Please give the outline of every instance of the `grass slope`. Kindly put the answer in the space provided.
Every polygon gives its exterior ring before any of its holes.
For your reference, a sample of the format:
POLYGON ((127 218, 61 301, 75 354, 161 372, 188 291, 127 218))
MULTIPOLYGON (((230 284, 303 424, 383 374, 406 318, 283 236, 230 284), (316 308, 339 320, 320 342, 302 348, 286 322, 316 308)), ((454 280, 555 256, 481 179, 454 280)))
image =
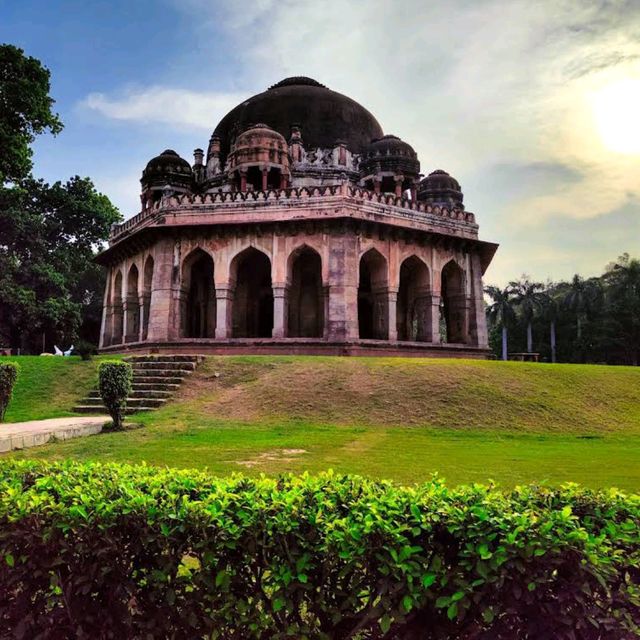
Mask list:
POLYGON ((614 485, 632 491, 640 490, 640 369, 635 368, 426 359, 283 357, 248 357, 208 358, 175 402, 156 412, 135 417, 146 429, 75 440, 13 454, 21 457, 97 459, 205 468, 217 473, 268 473, 334 470, 410 482, 423 480, 436 471, 453 483, 494 480, 506 485, 545 481, 552 483, 574 481, 597 487, 614 485))
POLYGON ((85 362, 78 357, 11 356, 13 357, 0 357, 0 362, 17 362, 21 368, 14 391, 14 395, 5 417, 5 422, 17 422, 74 415, 71 410, 75 403, 87 393, 96 384, 96 361, 85 362))

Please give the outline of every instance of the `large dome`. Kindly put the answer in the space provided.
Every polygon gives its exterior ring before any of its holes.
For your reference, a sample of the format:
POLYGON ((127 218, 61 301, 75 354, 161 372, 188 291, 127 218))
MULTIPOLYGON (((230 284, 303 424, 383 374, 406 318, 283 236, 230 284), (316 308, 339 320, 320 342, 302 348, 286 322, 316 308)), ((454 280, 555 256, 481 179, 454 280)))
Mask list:
POLYGON ((383 134, 382 128, 373 115, 357 102, 339 93, 332 91, 311 78, 295 77, 285 79, 238 105, 223 118, 213 133, 220 137, 221 155, 226 158, 233 138, 251 124, 265 123, 289 140, 292 125, 300 126, 303 143, 306 149, 333 147, 337 141, 343 141, 352 152, 360 153, 374 138, 381 138, 383 134))

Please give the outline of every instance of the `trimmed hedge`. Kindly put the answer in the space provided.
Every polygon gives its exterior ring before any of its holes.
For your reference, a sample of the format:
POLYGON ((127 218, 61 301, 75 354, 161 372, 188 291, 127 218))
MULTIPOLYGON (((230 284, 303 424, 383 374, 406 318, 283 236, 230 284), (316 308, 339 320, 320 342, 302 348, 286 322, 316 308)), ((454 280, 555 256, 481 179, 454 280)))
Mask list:
POLYGON ((0 363, 0 422, 4 421, 5 414, 12 397, 14 388, 20 369, 18 364, 14 362, 8 362, 4 363, 0 363))
POLYGON ((131 391, 133 374, 131 365, 127 361, 103 361, 98 366, 99 388, 100 396, 112 419, 114 430, 119 430, 123 428, 123 421, 126 409, 126 405, 127 399, 131 391))
POLYGON ((55 464, 7 460, 0 463, 0 627, 12 638, 82 638, 359 639, 514 639, 523 638, 624 639, 637 636, 640 622, 640 496, 627 496, 616 490, 596 492, 569 485, 557 489, 524 486, 508 492, 479 485, 450 489, 437 479, 413 488, 328 473, 314 477, 248 478, 241 476, 215 478, 200 472, 139 466, 63 463, 55 464))

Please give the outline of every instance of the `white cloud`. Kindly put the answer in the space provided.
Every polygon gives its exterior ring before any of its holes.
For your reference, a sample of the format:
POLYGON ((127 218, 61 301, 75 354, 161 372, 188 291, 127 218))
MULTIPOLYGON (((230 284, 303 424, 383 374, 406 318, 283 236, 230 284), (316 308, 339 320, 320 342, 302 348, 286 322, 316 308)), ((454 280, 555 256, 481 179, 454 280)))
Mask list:
POLYGON ((397 134, 415 147, 425 172, 444 167, 461 181, 468 207, 477 213, 484 238, 503 242, 492 278, 501 279, 503 269, 509 268, 508 278, 530 269, 526 261, 551 266, 555 254, 559 270, 551 276, 567 276, 572 257, 579 254, 581 267, 592 255, 595 264, 607 250, 613 259, 621 249, 640 252, 640 221, 628 232, 636 246, 618 248, 619 236, 598 236, 595 225, 588 228, 594 246, 563 251, 556 241, 551 252, 545 244, 560 220, 595 220, 604 230, 609 223, 606 215, 640 192, 640 156, 620 155, 605 147, 599 137, 590 99, 594 93, 621 78, 640 76, 640 4, 635 0, 539 0, 455 0, 445 3, 428 0, 374 0, 345 2, 341 0, 258 0, 249 12, 242 3, 212 3, 208 0, 174 0, 175 7, 188 15, 197 31, 200 50, 207 47, 206 29, 223 30, 239 59, 238 85, 248 90, 241 94, 189 91, 158 86, 128 91, 119 97, 95 94, 86 97, 85 106, 107 117, 211 131, 222 116, 244 98, 289 75, 307 75, 359 101, 377 116, 386 132, 397 134), (536 175, 512 171, 506 174, 530 183, 492 190, 483 179, 494 168, 532 166, 536 175), (528 248, 508 244, 517 229, 524 235, 536 230, 528 248), (566 167, 567 180, 551 173, 546 178, 542 167, 566 167))
POLYGON ((82 101, 80 106, 111 119, 149 123, 161 123, 173 126, 208 130, 212 130, 212 125, 246 96, 229 93, 201 92, 158 86, 143 88, 131 89, 116 97, 109 96, 103 93, 91 93, 82 101))

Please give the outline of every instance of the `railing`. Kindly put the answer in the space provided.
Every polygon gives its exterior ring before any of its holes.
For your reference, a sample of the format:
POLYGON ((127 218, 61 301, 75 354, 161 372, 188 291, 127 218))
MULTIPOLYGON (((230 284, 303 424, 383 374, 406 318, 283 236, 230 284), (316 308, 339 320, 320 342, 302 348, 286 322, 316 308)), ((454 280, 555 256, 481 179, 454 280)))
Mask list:
MULTIPOLYGON (((459 209, 442 207, 413 200, 392 194, 379 193, 345 183, 338 185, 329 185, 313 187, 303 187, 282 189, 258 190, 243 192, 221 192, 201 194, 181 194, 165 197, 123 223, 112 225, 110 236, 112 241, 162 210, 170 210, 208 205, 220 205, 238 203, 276 202, 286 200, 300 200, 331 197, 350 198, 405 210, 421 214, 430 214, 475 224, 475 214, 459 209)), ((419 218, 419 216, 408 214, 413 218, 419 218)))

